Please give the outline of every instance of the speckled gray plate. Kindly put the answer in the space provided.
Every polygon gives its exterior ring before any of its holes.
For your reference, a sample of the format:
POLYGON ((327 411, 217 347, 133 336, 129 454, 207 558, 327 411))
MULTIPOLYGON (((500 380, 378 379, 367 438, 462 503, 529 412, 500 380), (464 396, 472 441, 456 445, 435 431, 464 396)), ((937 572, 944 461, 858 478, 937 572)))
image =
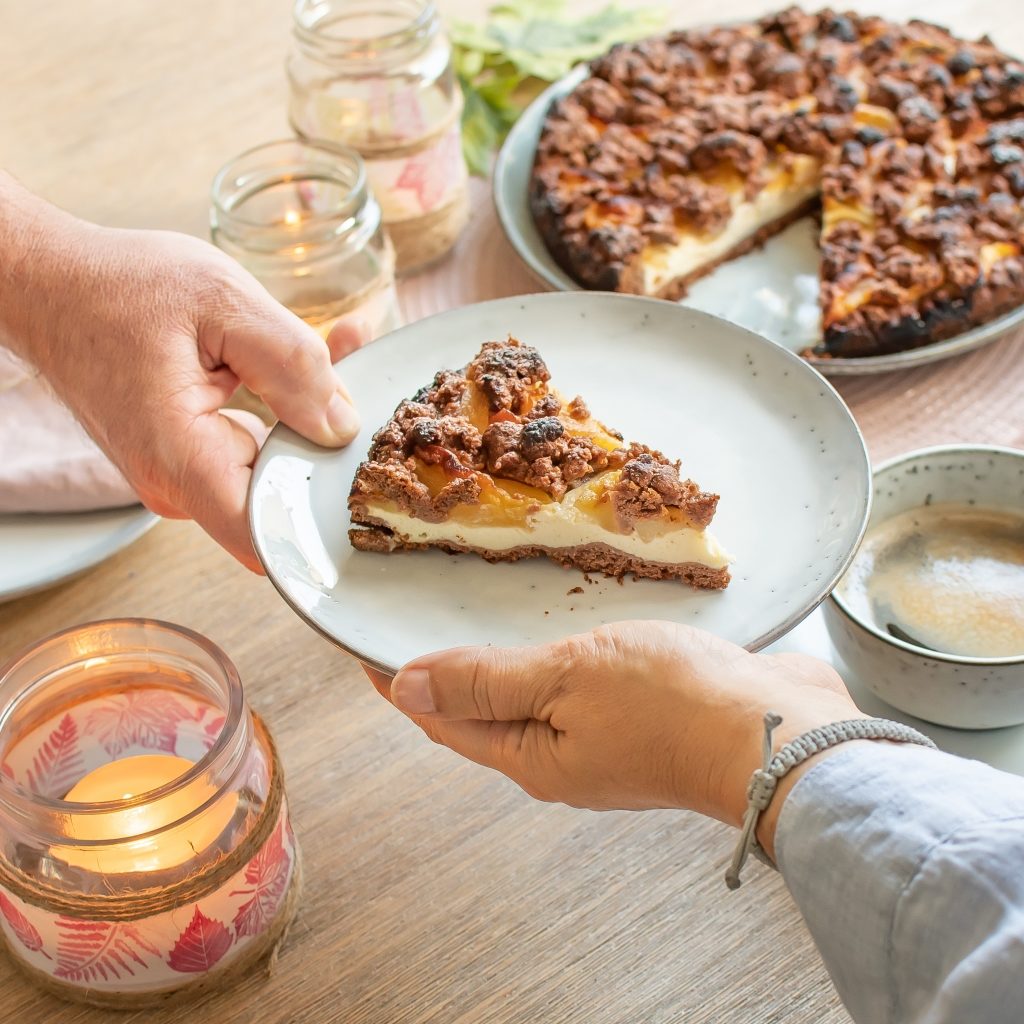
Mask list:
MULTIPOLYGON (((818 305, 819 257, 815 224, 807 217, 768 241, 761 249, 724 264, 692 286, 682 304, 728 319, 760 334, 796 353, 820 341, 821 329, 818 305)), ((499 219, 509 240, 531 271, 550 287, 560 290, 579 290, 579 285, 557 264, 538 233, 529 209, 528 193, 531 170, 543 122, 551 102, 572 90, 588 73, 582 66, 544 92, 525 112, 511 132, 498 159, 494 177, 494 197, 499 219)), ((973 350, 1000 338, 1024 322, 1024 305, 1007 315, 941 342, 900 353, 857 359, 810 359, 815 367, 828 376, 864 375, 915 367, 973 350)))
POLYGON ((655 617, 702 626, 755 650, 785 633, 818 605, 846 569, 862 536, 870 505, 870 465, 860 433, 843 402, 824 380, 796 356, 733 324, 674 304, 627 296, 575 292, 510 298, 457 309, 415 323, 351 355, 340 368, 360 407, 365 428, 348 450, 328 452, 281 426, 275 427, 256 464, 250 496, 250 518, 256 550, 274 584, 295 611, 320 632, 365 662, 388 671, 429 650, 464 644, 516 645, 541 642, 616 620, 655 617), (598 418, 682 461, 685 473, 722 496, 713 531, 735 558, 733 584, 724 593, 700 592, 676 582, 584 582, 582 575, 539 559, 492 565, 474 556, 424 552, 383 555, 354 551, 349 544, 346 501, 357 465, 365 456, 372 434, 388 420, 398 402, 430 381, 438 369, 467 364, 482 342, 510 334, 538 347, 561 391, 583 395, 598 418))
POLYGON ((92 512, 54 514, 0 515, 0 603, 43 590, 77 576, 117 553, 140 537, 156 524, 158 518, 143 507, 138 505, 125 508, 92 512))

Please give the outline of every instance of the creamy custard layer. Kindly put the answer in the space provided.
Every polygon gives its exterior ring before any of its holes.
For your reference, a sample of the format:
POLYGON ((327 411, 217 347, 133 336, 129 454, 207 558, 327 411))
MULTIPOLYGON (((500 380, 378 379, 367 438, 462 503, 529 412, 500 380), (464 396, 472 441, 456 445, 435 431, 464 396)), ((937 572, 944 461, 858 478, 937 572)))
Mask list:
POLYGON ((724 258, 734 249, 766 226, 787 216, 814 198, 819 192, 818 182, 813 181, 784 187, 767 187, 757 194, 753 200, 738 202, 728 223, 722 231, 715 235, 690 235, 682 237, 678 243, 647 246, 642 257, 645 294, 655 294, 671 281, 683 277, 724 258))
POLYGON ((575 504, 587 493, 584 487, 568 494, 563 501, 546 505, 527 515, 525 525, 477 525, 451 521, 432 523, 414 519, 392 508, 371 502, 366 505, 366 513, 382 522, 400 538, 413 543, 432 543, 440 541, 498 551, 524 546, 542 546, 548 548, 568 548, 597 543, 651 562, 674 564, 693 562, 716 569, 726 568, 733 559, 709 532, 661 522, 639 522, 632 533, 621 534, 608 530, 575 504))

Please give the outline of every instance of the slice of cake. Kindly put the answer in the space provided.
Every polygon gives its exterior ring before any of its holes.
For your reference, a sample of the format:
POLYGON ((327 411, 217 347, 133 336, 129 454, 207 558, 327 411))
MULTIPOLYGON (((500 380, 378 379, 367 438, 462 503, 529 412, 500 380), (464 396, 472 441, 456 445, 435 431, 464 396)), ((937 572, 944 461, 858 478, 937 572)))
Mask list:
POLYGON ((624 442, 621 435, 594 419, 580 396, 567 402, 549 386, 549 371, 536 349, 512 340, 487 343, 463 371, 439 371, 432 384, 399 405, 389 422, 375 435, 367 459, 358 469, 348 501, 353 522, 349 540, 359 550, 385 553, 428 547, 476 553, 493 563, 543 555, 566 567, 610 575, 684 580, 701 588, 721 589, 729 585, 729 557, 707 530, 720 499, 680 476, 678 463, 641 444, 624 442))

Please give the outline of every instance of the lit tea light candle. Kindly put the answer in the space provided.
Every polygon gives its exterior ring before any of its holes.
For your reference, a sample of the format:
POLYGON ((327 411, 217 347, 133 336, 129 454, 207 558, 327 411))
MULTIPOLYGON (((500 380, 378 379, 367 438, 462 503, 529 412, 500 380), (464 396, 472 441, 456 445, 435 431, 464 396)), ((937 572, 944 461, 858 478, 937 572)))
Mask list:
POLYGON ((65 802, 88 804, 135 801, 133 805, 108 815, 71 814, 69 830, 79 842, 104 844, 94 848, 87 845, 54 848, 53 854, 68 864, 108 875, 159 870, 183 864, 212 846, 224 834, 237 806, 237 796, 231 793, 218 800, 216 788, 199 780, 186 789, 148 803, 136 799, 180 778, 194 768, 194 763, 184 758, 167 755, 137 755, 101 765, 80 779, 65 796, 65 802), (195 807, 206 808, 177 828, 167 828, 188 816, 195 807))
POLYGON ((95 1005, 124 1008, 154 1005, 206 991, 222 973, 235 977, 276 949, 295 910, 299 889, 298 853, 288 819, 281 767, 266 726, 247 708, 235 668, 213 644, 188 630, 145 620, 121 620, 89 625, 51 637, 15 659, 0 679, 0 939, 23 969, 51 992, 95 1005))
POLYGON ((394 247, 382 227, 380 206, 367 183, 365 165, 357 152, 341 146, 327 146, 291 140, 268 144, 242 154, 219 171, 212 186, 211 231, 213 242, 249 270, 280 303, 325 335, 341 316, 366 321, 374 338, 401 326, 401 316, 395 284, 394 247))

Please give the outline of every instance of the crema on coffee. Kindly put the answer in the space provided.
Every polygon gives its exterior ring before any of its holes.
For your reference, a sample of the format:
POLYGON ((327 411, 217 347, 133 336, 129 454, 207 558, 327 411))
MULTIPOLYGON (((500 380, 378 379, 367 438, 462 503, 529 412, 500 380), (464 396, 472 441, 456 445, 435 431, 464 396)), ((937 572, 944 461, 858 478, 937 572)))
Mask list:
POLYGON ((944 653, 976 657, 1009 657, 1024 654, 1024 516, 1009 510, 954 503, 943 503, 912 509, 870 528, 854 565, 840 587, 840 596, 853 612, 885 632, 944 653))

